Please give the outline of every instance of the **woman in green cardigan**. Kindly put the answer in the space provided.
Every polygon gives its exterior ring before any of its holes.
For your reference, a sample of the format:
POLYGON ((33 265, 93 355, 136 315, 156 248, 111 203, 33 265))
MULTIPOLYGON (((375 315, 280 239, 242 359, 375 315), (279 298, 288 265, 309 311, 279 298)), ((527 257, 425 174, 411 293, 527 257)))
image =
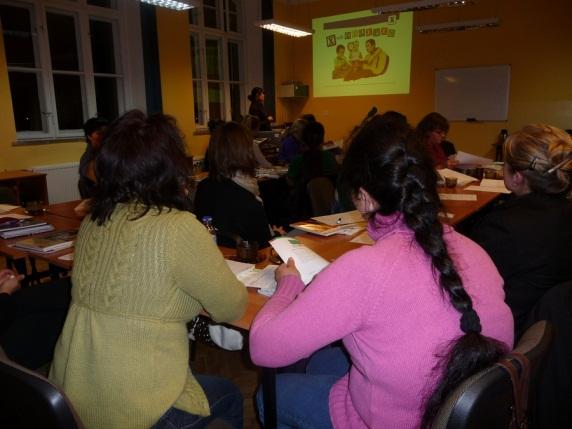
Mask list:
POLYGON ((221 418, 235 427, 242 427, 242 398, 236 387, 222 378, 193 375, 188 366, 188 343, 186 323, 205 310, 215 321, 224 322, 242 317, 247 299, 246 290, 229 269, 210 235, 190 211, 186 190, 188 170, 184 144, 173 119, 160 114, 147 116, 137 110, 126 113, 111 126, 96 165, 98 181, 91 205, 91 214, 82 222, 75 250, 71 307, 56 348, 49 378, 64 389, 87 428, 131 428, 205 426, 214 418, 221 418))

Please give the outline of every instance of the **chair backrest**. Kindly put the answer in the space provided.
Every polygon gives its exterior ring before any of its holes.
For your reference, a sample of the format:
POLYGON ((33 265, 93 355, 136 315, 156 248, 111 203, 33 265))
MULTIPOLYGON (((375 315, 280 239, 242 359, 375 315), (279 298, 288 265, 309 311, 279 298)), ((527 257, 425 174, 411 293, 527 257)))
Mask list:
POLYGON ((317 177, 309 181, 306 188, 311 203, 313 216, 319 216, 331 214, 334 206, 335 198, 335 189, 331 180, 326 177, 317 177))
POLYGON ((44 377, 25 368, 11 361, 0 347, 0 427, 5 428, 80 429, 83 425, 66 396, 57 387, 44 377))
MULTIPOLYGON (((510 427, 515 407, 515 400, 512 381, 508 372, 497 363, 468 378, 450 394, 439 411, 432 425, 432 429, 506 429, 510 427)), ((540 321, 529 328, 522 337, 513 352, 519 353, 525 356, 530 361, 530 384, 536 383, 542 368, 542 363, 550 348, 552 337, 552 326, 547 321, 540 321)), ((509 355, 508 359, 519 371, 523 369, 517 359, 509 355)), ((533 389, 529 389, 530 394, 533 389)))

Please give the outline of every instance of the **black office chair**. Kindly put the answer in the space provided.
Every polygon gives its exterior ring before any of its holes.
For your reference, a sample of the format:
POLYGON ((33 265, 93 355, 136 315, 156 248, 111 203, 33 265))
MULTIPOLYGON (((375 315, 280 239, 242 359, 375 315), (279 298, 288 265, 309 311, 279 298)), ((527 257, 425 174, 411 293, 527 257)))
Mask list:
POLYGON ((317 177, 309 181, 306 188, 311 204, 313 216, 319 216, 332 214, 335 201, 335 189, 331 180, 326 177, 317 177))
POLYGON ((10 360, 0 347, 0 428, 31 428, 54 429, 79 429, 84 427, 69 401, 63 392, 48 380, 42 376, 19 365, 10 360))
MULTIPOLYGON (((483 370, 464 381, 460 386, 451 393, 438 413, 432 425, 432 429, 505 429, 518 427, 515 423, 516 414, 519 410, 515 403, 515 396, 510 374, 501 364, 496 364, 483 370)), ((522 337, 513 352, 519 353, 528 359, 529 384, 524 391, 528 388, 528 393, 521 404, 521 411, 526 412, 526 404, 534 401, 533 395, 535 385, 538 381, 544 359, 548 352, 552 341, 552 327, 550 323, 545 321, 540 321, 529 328, 522 337)), ((510 354, 505 360, 516 367, 521 376, 523 371, 520 361, 510 354)))
POLYGON ((538 384, 536 392, 537 401, 533 405, 531 411, 531 428, 539 429, 550 428, 572 428, 572 280, 551 288, 545 293, 529 315, 527 325, 528 327, 539 320, 547 320, 552 324, 554 332, 553 345, 546 359, 545 369, 542 377, 538 384))

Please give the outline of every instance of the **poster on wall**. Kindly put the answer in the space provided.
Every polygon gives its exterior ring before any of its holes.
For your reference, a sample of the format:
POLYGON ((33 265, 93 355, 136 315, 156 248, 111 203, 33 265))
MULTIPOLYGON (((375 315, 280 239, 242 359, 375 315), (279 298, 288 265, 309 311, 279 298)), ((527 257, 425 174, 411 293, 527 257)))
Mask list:
POLYGON ((313 19, 313 97, 326 97, 392 94, 409 94, 410 79, 413 12, 405 12, 379 15, 367 10, 328 17, 313 19))

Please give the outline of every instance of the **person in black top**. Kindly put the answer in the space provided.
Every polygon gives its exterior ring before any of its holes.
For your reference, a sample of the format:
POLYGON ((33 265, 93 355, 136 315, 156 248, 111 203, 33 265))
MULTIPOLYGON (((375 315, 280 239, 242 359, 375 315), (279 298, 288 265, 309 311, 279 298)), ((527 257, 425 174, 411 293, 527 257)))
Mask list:
POLYGON ((264 103, 265 94, 263 89, 259 87, 254 87, 248 97, 251 103, 249 109, 249 114, 256 116, 260 119, 260 131, 272 131, 270 123, 274 120, 272 116, 267 112, 265 108, 264 103))
POLYGON ((78 185, 81 198, 83 199, 92 197, 95 181, 95 176, 94 167, 95 159, 98 153, 106 131, 110 122, 102 118, 91 118, 84 123, 84 130, 87 146, 83 154, 80 159, 79 170, 79 181, 78 185))
POLYGON ((506 302, 511 308, 515 317, 515 328, 517 336, 521 334, 528 314, 548 289, 567 280, 572 280, 572 201, 568 198, 572 189, 572 140, 563 130, 547 125, 530 125, 509 136, 504 146, 504 180, 506 187, 514 193, 508 200, 494 209, 475 226, 469 235, 489 253, 505 282, 506 302))
POLYGON ((209 176, 198 184, 195 200, 195 213, 200 221, 205 216, 212 216, 214 225, 217 230, 217 244, 234 247, 239 238, 244 240, 255 241, 262 247, 268 246, 268 242, 271 238, 271 231, 262 201, 255 175, 256 162, 251 141, 245 128, 236 122, 229 122, 216 129, 209 144, 209 157, 210 163, 209 176))

